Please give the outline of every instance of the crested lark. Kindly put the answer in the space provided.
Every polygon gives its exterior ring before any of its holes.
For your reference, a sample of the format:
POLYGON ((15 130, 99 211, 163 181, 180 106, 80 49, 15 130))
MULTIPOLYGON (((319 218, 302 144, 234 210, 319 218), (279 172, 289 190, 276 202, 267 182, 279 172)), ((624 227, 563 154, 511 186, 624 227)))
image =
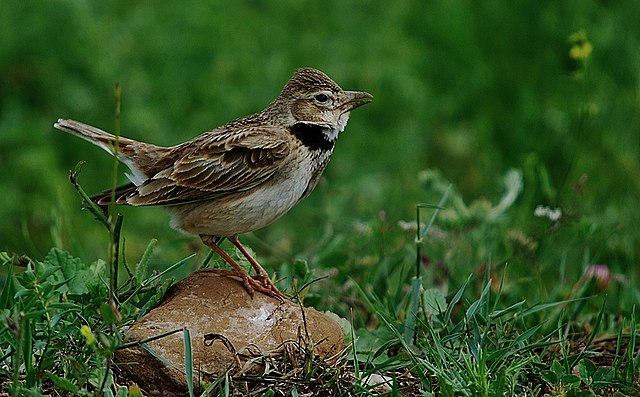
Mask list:
MULTIPOLYGON (((235 270, 228 273, 241 277, 250 296, 256 290, 278 298, 284 297, 271 280, 265 271, 238 240, 238 235, 264 227, 282 216, 302 199, 309 195, 317 183, 332 154, 336 139, 346 126, 350 111, 371 101, 373 96, 365 92, 345 91, 321 71, 303 67, 288 81, 278 97, 261 112, 233 121, 176 146, 163 147, 115 136, 99 129, 76 121, 59 119, 53 127, 78 136, 100 147, 116 157, 130 169, 129 182, 115 190, 115 203, 136 206, 157 205, 163 207, 172 214, 171 226, 189 233, 199 235, 203 242, 221 256, 235 270), (250 262, 256 273, 252 277, 218 245, 224 237, 233 243, 250 262)), ((107 191, 91 197, 99 205, 112 204, 112 191, 107 191)))

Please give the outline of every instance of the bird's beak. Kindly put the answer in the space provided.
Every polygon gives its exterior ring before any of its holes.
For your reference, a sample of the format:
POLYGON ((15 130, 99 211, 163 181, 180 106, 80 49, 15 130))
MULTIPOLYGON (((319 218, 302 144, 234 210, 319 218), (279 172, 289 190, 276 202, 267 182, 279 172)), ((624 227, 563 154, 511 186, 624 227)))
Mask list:
POLYGON ((344 104, 343 103, 344 112, 348 112, 356 108, 366 104, 373 100, 373 96, 366 92, 350 91, 346 91, 346 100, 344 104))

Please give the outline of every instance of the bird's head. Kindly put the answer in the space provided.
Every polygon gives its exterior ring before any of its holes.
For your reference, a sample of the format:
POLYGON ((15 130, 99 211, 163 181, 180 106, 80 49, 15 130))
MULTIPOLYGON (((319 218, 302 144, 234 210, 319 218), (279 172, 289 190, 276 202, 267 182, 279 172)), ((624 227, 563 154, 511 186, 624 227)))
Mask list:
POLYGON ((370 102, 373 98, 370 93, 355 91, 345 91, 324 73, 312 68, 302 68, 297 70, 293 77, 289 80, 276 100, 272 105, 276 105, 282 111, 285 107, 287 115, 293 123, 301 123, 314 124, 322 127, 335 136, 329 136, 328 139, 335 139, 338 133, 344 130, 349 117, 349 112, 354 109, 370 102))

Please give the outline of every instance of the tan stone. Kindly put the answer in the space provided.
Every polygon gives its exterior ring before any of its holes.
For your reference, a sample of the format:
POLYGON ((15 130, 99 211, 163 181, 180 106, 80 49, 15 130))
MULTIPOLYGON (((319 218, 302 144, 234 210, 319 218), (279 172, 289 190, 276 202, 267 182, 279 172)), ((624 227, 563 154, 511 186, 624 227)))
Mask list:
MULTIPOLYGON (((344 348, 344 340, 341 328, 333 319, 311 308, 303 308, 291 301, 283 302, 256 292, 252 300, 240 281, 213 270, 196 272, 178 283, 161 304, 128 329, 127 340, 143 340, 174 330, 189 329, 191 338, 194 374, 194 384, 198 385, 200 379, 212 380, 229 370, 233 373, 255 373, 263 370, 264 357, 277 358, 282 356, 284 348, 288 342, 295 342, 313 347, 314 353, 329 361, 344 348)), ((184 395, 186 388, 183 331, 144 343, 153 354, 138 345, 117 351, 115 358, 120 373, 130 382, 135 382, 152 395, 184 395)))

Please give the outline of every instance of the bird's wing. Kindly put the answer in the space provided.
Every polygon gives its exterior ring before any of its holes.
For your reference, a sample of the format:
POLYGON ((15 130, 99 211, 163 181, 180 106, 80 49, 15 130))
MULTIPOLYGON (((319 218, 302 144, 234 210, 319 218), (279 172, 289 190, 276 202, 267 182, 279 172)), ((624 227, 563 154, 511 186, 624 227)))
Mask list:
POLYGON ((255 127, 229 130, 221 129, 206 133, 196 139, 175 147, 177 160, 170 166, 158 172, 138 186, 122 190, 123 195, 119 196, 116 202, 134 205, 177 205, 215 198, 226 194, 250 190, 263 183, 279 170, 291 149, 285 129, 265 126, 255 127))

